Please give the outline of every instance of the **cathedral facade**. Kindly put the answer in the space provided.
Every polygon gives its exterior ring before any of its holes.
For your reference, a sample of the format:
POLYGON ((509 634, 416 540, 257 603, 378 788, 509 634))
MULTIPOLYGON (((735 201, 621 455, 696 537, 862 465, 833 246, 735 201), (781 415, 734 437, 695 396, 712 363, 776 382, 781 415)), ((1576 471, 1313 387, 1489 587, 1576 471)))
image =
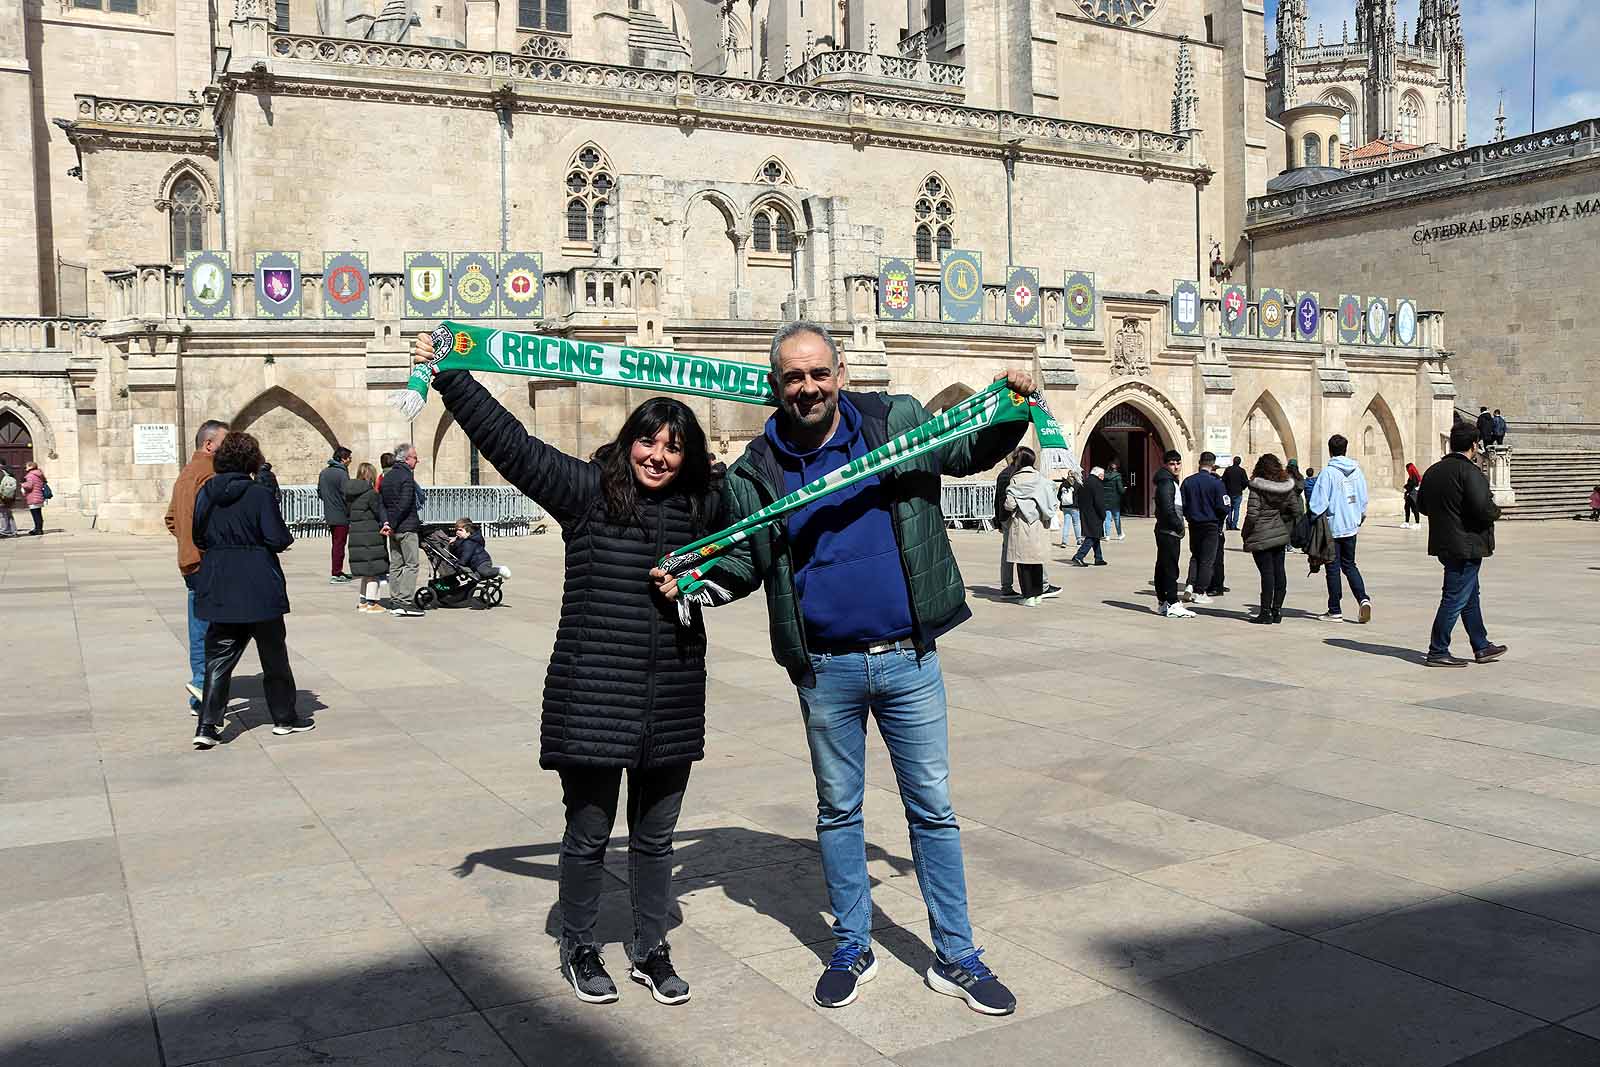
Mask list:
POLYGON ((1349 155, 1378 140, 1404 150, 1434 145, 1448 152, 1467 147, 1467 64, 1460 0, 1420 0, 1416 27, 1398 21, 1395 0, 1355 0, 1354 21, 1342 23, 1339 40, 1330 40, 1321 25, 1311 34, 1306 0, 1281 0, 1276 13, 1277 50, 1267 58, 1269 112, 1275 117, 1299 105, 1323 102, 1343 111, 1338 144, 1326 146, 1319 162, 1302 165, 1344 166, 1349 155))
MULTIPOLYGON (((1029 7, 991 0, 757 0, 229 0, 0 0, 0 104, 8 151, 0 160, 0 442, 46 465, 61 501, 111 529, 153 530, 194 426, 216 417, 258 433, 284 484, 311 481, 335 442, 366 458, 415 440, 428 483, 493 482, 436 400, 409 423, 384 402, 406 377, 409 338, 433 320, 407 316, 405 266, 414 253, 538 256, 545 290, 536 332, 762 361, 773 329, 798 316, 825 322, 840 340, 855 385, 910 393, 937 409, 1014 366, 1032 367, 1085 462, 1119 456, 1135 475, 1137 513, 1161 449, 1278 452, 1317 466, 1328 433, 1371 443, 1376 485, 1394 482, 1407 459, 1434 452, 1453 398, 1440 316, 1423 314, 1413 340, 1340 338, 1331 292, 1313 333, 1262 330, 1253 279, 1242 321, 1227 286, 1246 282, 1246 204, 1276 171, 1263 16, 1252 0, 1059 0, 1029 7), (185 314, 185 263, 201 250, 231 262, 232 314, 215 320, 185 314), (274 318, 255 289, 258 254, 290 255, 305 282, 302 315, 274 318), (370 314, 340 319, 324 302, 324 265, 348 252, 369 266, 370 314), (980 259, 981 311, 958 322, 941 303, 941 259, 963 249, 980 259), (885 315, 877 281, 887 256, 911 265, 913 314, 885 315), (1006 311, 1014 266, 1038 278, 1039 317, 1018 323, 1006 311), (1093 276, 1088 318, 1068 302, 1068 276, 1093 276), (1182 315, 1172 300, 1180 282, 1193 287, 1182 315)), ((489 383, 535 433, 583 455, 607 439, 635 396, 606 386, 508 379, 489 383)), ((714 445, 730 458, 761 425, 758 410, 699 402, 714 445)))

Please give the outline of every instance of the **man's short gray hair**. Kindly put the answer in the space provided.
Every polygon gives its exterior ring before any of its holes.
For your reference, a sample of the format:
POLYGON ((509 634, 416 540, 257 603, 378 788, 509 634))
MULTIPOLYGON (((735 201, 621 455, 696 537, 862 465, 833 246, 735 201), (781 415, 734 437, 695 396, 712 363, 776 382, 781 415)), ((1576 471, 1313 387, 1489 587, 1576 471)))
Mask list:
POLYGON ((227 423, 217 420, 208 420, 203 422, 197 431, 194 441, 194 446, 196 450, 202 449, 213 437, 228 432, 229 428, 227 423))
POLYGON ((782 345, 790 339, 801 334, 812 334, 822 339, 828 346, 832 359, 833 366, 837 368, 840 362, 840 355, 837 343, 825 327, 815 322, 804 320, 787 323, 775 333, 772 339, 769 353, 771 370, 774 375, 778 374, 780 366, 780 350, 782 345))
POLYGON ((396 445, 393 451, 394 459, 397 464, 405 461, 414 450, 414 446, 410 443, 401 443, 396 445))

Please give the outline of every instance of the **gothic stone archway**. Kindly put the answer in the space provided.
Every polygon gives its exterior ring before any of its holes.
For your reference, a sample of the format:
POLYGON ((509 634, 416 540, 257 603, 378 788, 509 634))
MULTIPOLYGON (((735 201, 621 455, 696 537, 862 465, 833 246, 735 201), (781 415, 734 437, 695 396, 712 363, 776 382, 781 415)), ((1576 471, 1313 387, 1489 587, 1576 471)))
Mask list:
POLYGON ((1124 510, 1130 514, 1150 514, 1153 506, 1153 473, 1160 465, 1161 453, 1172 447, 1189 454, 1194 450, 1194 439, 1176 406, 1159 389, 1144 379, 1126 378, 1108 384, 1093 396, 1077 429, 1076 441, 1082 442, 1083 467, 1102 465, 1114 454, 1120 459, 1128 491, 1124 499, 1124 510))

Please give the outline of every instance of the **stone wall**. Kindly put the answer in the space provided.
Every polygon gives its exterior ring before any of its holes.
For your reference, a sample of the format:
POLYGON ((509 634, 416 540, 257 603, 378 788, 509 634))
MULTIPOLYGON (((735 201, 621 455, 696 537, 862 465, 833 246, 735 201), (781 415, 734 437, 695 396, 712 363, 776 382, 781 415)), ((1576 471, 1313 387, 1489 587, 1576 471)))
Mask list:
POLYGON ((1327 301, 1352 290, 1364 296, 1411 297, 1420 307, 1444 310, 1450 327, 1445 347, 1455 352, 1451 364, 1463 408, 1500 407, 1513 424, 1512 443, 1560 446, 1600 444, 1600 321, 1584 312, 1600 270, 1600 158, 1570 163, 1561 154, 1548 168, 1528 170, 1512 179, 1486 181, 1441 191, 1429 199, 1374 197, 1351 210, 1317 213, 1258 228, 1255 243, 1255 283, 1321 291, 1327 301))

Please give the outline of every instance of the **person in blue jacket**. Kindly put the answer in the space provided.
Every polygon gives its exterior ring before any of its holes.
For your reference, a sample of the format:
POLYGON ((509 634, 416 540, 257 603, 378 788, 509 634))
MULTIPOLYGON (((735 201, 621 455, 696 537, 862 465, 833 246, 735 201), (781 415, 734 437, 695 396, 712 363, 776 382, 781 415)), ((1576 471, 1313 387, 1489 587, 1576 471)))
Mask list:
POLYGON ((1321 618, 1327 621, 1343 621, 1341 576, 1348 581, 1351 593, 1359 605, 1359 621, 1364 624, 1370 621, 1372 608, 1361 573, 1356 564, 1357 534, 1365 519, 1368 505, 1368 487, 1363 473, 1357 463, 1346 455, 1348 441, 1343 435, 1335 434, 1328 441, 1329 459, 1312 486, 1312 479, 1307 478, 1307 488, 1311 495, 1308 510, 1313 515, 1327 515, 1335 554, 1325 570, 1329 601, 1328 610, 1321 618))

